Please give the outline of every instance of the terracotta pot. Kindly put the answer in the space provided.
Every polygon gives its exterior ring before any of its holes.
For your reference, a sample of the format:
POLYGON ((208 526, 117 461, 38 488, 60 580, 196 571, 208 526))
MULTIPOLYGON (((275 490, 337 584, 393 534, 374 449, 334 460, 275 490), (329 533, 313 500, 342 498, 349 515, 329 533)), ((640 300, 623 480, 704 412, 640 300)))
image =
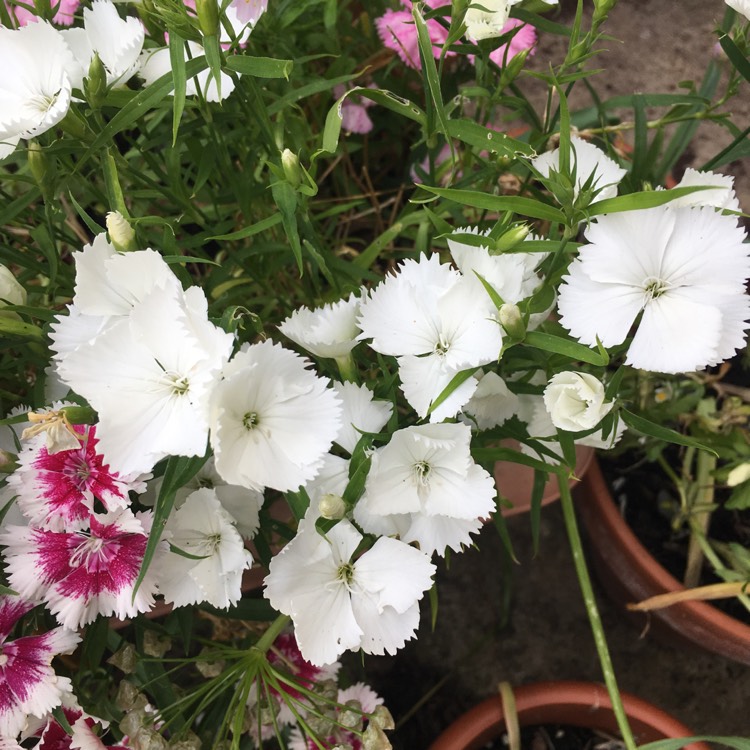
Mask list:
MULTIPOLYGON (((603 685, 583 682, 547 682, 522 686, 513 690, 520 727, 542 724, 562 724, 617 734, 617 726, 607 691, 603 685)), ((430 750, 479 750, 487 743, 502 736, 505 726, 502 703, 498 695, 486 700, 459 718, 431 745, 430 750)), ((662 710, 636 697, 623 692, 622 698, 636 741, 640 744, 661 739, 688 737, 695 734, 662 710)), ((686 745, 686 750, 710 750, 703 742, 686 745)))
MULTIPOLYGON (((534 470, 529 467, 508 461, 499 461, 495 464, 494 471, 495 482, 500 493, 514 504, 512 508, 501 508, 501 514, 507 517, 530 511, 534 477, 534 470)), ((576 446, 576 462, 575 475, 568 481, 571 488, 577 485, 588 469, 594 457, 595 449, 584 446, 576 446)), ((545 485, 543 491, 541 504, 544 506, 559 499, 560 495, 556 477, 551 476, 545 485)), ((503 445, 517 450, 519 446, 518 442, 513 440, 503 441, 503 445)))
MULTIPOLYGON (((577 490, 578 510, 588 533, 594 567, 610 596, 624 608, 625 604, 641 601, 655 595, 673 591, 684 590, 684 586, 662 567, 643 546, 623 519, 611 495, 598 464, 595 460, 577 490)), ((750 627, 705 602, 694 601, 681 603, 648 613, 629 613, 643 629, 647 626, 670 644, 674 644, 676 638, 681 644, 690 644, 750 666, 750 627)))

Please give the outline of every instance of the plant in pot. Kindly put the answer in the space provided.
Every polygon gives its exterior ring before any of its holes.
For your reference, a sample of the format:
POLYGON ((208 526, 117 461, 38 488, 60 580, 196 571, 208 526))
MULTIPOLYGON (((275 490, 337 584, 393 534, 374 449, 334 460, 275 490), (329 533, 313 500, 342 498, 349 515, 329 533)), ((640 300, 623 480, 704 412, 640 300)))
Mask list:
MULTIPOLYGON (((28 4, 0 3, 0 59, 9 71, 0 84, 10 114, 0 124, 3 256, 1 315, 4 424, 0 700, 0 743, 14 750, 60 740, 61 747, 244 748, 270 741, 282 746, 387 748, 390 719, 371 691, 332 683, 344 652, 395 653, 413 636, 439 560, 463 549, 490 515, 506 535, 490 468, 501 458, 532 469, 531 508, 536 518, 548 476, 558 479, 566 524, 618 728, 628 749, 636 747, 613 673, 581 549, 569 487, 578 445, 612 447, 626 426, 692 446, 698 443, 628 409, 625 373, 632 367, 663 372, 695 370, 731 355, 744 344, 744 281, 750 274, 745 233, 716 203, 716 175, 707 172, 669 190, 650 189, 680 150, 647 143, 646 132, 703 119, 722 120, 741 73, 731 72, 724 92, 655 97, 662 117, 646 122, 642 99, 632 98, 636 143, 631 162, 617 151, 615 136, 631 126, 611 121, 621 102, 592 97, 596 110, 569 111, 568 97, 575 82, 588 78, 612 1, 597 1, 589 17, 580 1, 570 27, 544 20, 547 2, 501 3, 494 9, 434 0, 400 9, 310 0, 277 3, 156 0, 127 6, 98 0, 74 12, 74 30, 56 28, 70 19, 62 5, 34 7, 42 17, 28 24, 28 4), (545 84, 550 104, 539 110, 522 90, 531 23, 565 40, 564 58, 535 78, 545 84), (269 571, 262 591, 243 598, 243 574, 259 564, 269 571), (670 340, 685 315, 700 336, 670 340), (521 118, 528 127, 503 133, 504 120, 521 118), (156 604, 172 605, 171 612, 149 620, 156 604), (709 249, 724 261, 715 267, 704 261, 709 249), (380 139, 366 137, 379 117, 380 139), (404 155, 415 163, 415 186, 404 155)), ((734 58, 746 51, 740 32, 721 41, 734 58)))
POLYGON ((725 366, 716 374, 687 378, 640 375, 635 382, 639 407, 662 425, 696 439, 701 446, 669 446, 647 439, 625 440, 603 466, 609 477, 610 491, 598 467, 581 487, 581 513, 590 533, 592 548, 609 590, 630 609, 647 612, 655 633, 669 636, 745 663, 750 663, 750 622, 745 591, 750 574, 748 563, 747 503, 748 406, 744 398, 746 390, 724 380, 729 370, 725 366))

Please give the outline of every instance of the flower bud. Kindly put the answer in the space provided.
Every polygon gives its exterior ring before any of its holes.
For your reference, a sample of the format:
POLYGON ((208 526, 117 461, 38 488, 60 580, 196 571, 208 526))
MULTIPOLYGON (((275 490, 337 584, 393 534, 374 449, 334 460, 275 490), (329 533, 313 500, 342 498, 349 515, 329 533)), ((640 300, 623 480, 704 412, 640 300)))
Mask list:
POLYGON ((106 219, 106 226, 112 243, 117 250, 122 252, 127 251, 131 251, 136 249, 135 240, 135 233, 128 221, 123 216, 119 211, 112 211, 107 214, 106 219))
POLYGON ((0 473, 10 474, 14 472, 18 466, 15 454, 0 448, 0 473))
POLYGON ((731 470, 727 477, 726 484, 730 487, 734 487, 745 482, 750 479, 750 463, 742 463, 731 470))
POLYGON ((555 375, 549 382, 543 394, 545 406, 556 428, 572 432, 584 431, 594 428, 612 409, 613 403, 604 401, 605 392, 603 384, 595 377, 587 373, 565 371, 555 375))
POLYGON ((286 147, 281 154, 281 161, 284 174, 287 180, 292 187, 296 188, 302 183, 302 173, 299 161, 298 156, 286 147))
POLYGON ((509 336, 514 339, 523 339, 526 332, 522 314, 518 306, 513 303, 504 303, 499 310, 499 319, 502 326, 509 336))
POLYGON ((513 249, 519 244, 526 239, 530 232, 529 226, 525 224, 518 224, 513 227, 500 236, 490 251, 490 255, 498 255, 513 249))
POLYGON ((30 171, 37 185, 45 197, 47 195, 51 186, 54 181, 55 167, 55 163, 54 158, 50 159, 42 149, 38 142, 34 141, 30 141, 28 145, 27 155, 30 171))
MULTIPOLYGON (((7 267, 0 265, 0 308, 10 305, 25 305, 27 298, 27 294, 24 288, 16 279, 12 273, 7 267)), ((18 318, 17 314, 9 311, 4 312, 0 310, 0 316, 18 318)))
POLYGON ((344 517, 346 510, 346 505, 342 497, 331 493, 323 495, 319 502, 319 512, 322 517, 329 520, 338 520, 344 517))
POLYGON ((87 76, 84 80, 83 86, 86 99, 90 106, 94 109, 99 109, 103 103, 107 87, 107 74, 99 55, 95 52, 90 63, 87 76))
POLYGON ((501 36, 509 14, 509 0, 476 0, 468 9, 464 18, 466 26, 466 37, 475 42, 482 40, 501 36), (481 6, 487 10, 481 10, 475 6, 481 6))
POLYGON ((220 26, 219 3, 215 0, 196 0, 195 6, 201 30, 205 36, 217 36, 220 32, 220 26))

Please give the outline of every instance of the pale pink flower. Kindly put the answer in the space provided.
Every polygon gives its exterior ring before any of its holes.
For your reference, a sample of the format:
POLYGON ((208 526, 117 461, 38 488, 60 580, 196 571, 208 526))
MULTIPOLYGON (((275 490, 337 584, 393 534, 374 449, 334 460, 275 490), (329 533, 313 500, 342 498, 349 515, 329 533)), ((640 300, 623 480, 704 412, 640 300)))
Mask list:
POLYGON ((7 546, 4 552, 11 587, 28 598, 42 598, 60 623, 71 629, 93 622, 99 614, 125 619, 149 610, 153 604, 156 589, 152 566, 134 595, 134 589, 142 564, 152 520, 151 512, 134 515, 127 510, 100 516, 91 515, 89 531, 57 532, 35 528, 10 526, 0 537, 0 544, 7 546))
MULTIPOLYGON (((372 100, 356 95, 352 95, 344 100, 341 106, 342 124, 342 128, 348 132, 358 134, 367 134, 372 130, 373 124, 366 110, 375 104, 372 100)), ((338 99, 345 93, 346 89, 343 85, 336 85, 333 90, 333 94, 338 99)))
POLYGON ((257 23, 260 17, 266 12, 268 4, 268 0, 232 0, 229 6, 235 11, 237 19, 243 23, 253 26, 257 23))
POLYGON ((82 438, 77 448, 51 454, 46 447, 44 434, 36 435, 18 457, 19 468, 8 478, 8 485, 14 490, 20 508, 34 525, 58 531, 78 529, 88 526, 89 514, 94 511, 94 499, 99 500, 107 511, 128 507, 130 489, 141 493, 145 488, 144 483, 138 479, 138 475, 121 475, 110 470, 102 454, 97 451, 96 426, 75 425, 74 429, 82 438))
POLYGON ((70 693, 72 687, 69 679, 57 676, 51 666, 52 659, 60 653, 72 653, 80 640, 79 634, 63 628, 55 628, 43 634, 21 637, 11 641, 7 640, 19 619, 33 608, 33 604, 15 596, 2 596, 0 600, 0 738, 12 739, 25 729, 30 715, 41 718, 61 704, 64 695, 70 693))

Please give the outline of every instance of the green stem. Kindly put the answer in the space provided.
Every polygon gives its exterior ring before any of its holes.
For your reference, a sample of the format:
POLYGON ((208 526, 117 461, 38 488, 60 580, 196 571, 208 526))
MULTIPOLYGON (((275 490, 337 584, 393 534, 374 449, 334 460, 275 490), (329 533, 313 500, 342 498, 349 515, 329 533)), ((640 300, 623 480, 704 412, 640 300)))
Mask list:
POLYGON ((618 687, 601 620, 583 553, 582 544, 575 515, 571 493, 565 478, 558 478, 558 482, 564 519, 575 568, 584 601, 606 686, 608 691, 619 730, 627 750, 636 750, 636 743, 627 719, 618 687))
POLYGON ((289 615, 279 615, 271 624, 269 627, 256 643, 253 648, 264 653, 268 651, 280 633, 286 626, 290 619, 289 615))

